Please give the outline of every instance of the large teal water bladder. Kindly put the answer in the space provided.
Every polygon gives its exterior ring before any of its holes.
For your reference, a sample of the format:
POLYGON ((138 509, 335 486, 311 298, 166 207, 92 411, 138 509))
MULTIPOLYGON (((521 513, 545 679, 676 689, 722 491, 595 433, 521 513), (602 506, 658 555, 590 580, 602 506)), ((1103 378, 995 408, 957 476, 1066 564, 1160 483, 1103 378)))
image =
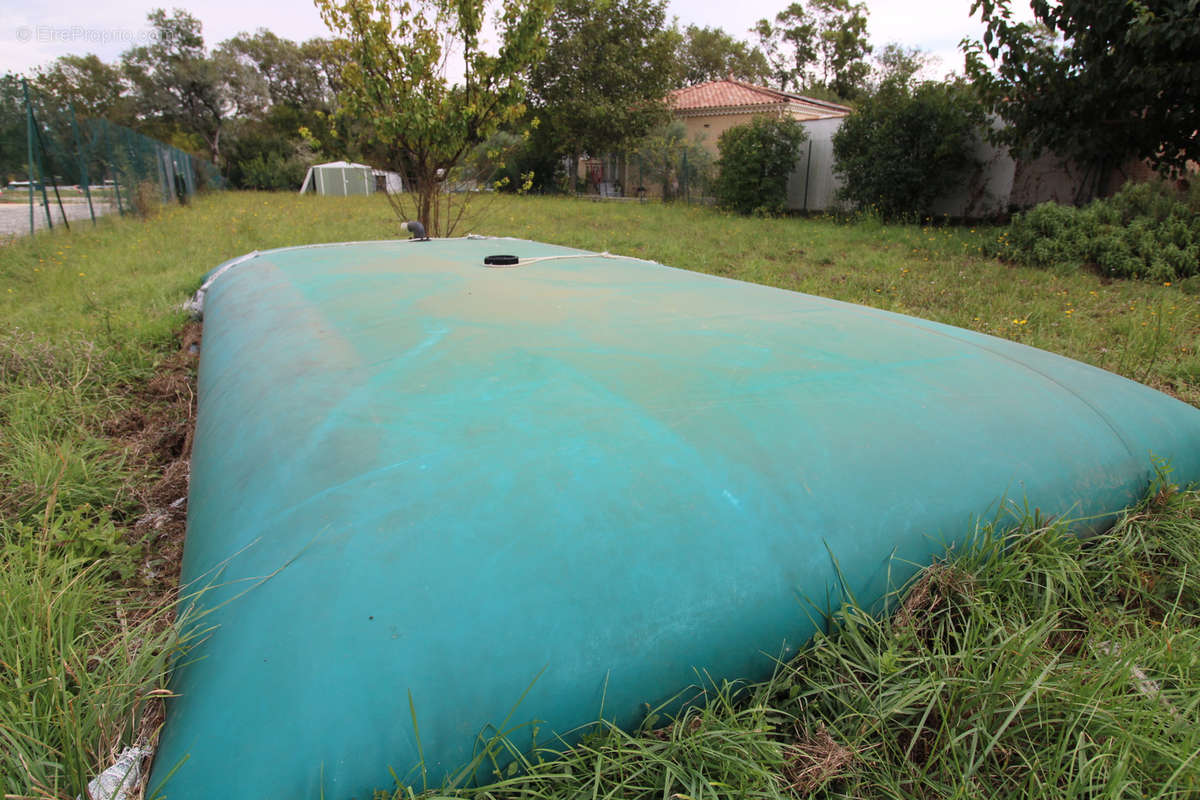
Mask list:
MULTIPOLYGON (((1000 339, 896 314, 629 259, 516 240, 469 239, 314 246, 257 253, 215 272, 207 283, 184 580, 214 631, 179 667, 152 783, 171 800, 364 797, 401 779, 435 785, 467 764, 496 730, 539 720, 539 744, 603 716, 625 727, 705 674, 713 678, 761 678, 811 635, 820 610, 840 600, 842 578, 860 602, 876 599, 973 527, 1013 506, 1101 521, 1139 498, 1152 477, 1152 456, 1169 459, 1180 482, 1200 479, 1200 412, 1156 391, 1080 363, 1000 339), (484 266, 493 253, 520 256, 515 267, 484 266)), ((532 728, 510 733, 515 747, 529 746, 532 728)))

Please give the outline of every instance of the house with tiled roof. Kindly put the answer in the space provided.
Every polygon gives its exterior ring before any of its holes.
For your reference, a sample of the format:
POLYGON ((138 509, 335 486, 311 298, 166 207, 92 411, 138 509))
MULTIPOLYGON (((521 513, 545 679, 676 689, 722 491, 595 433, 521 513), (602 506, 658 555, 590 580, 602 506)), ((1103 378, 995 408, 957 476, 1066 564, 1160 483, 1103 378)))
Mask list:
POLYGON ((847 116, 853 109, 839 104, 730 79, 722 79, 671 91, 668 100, 674 117, 684 123, 690 140, 700 136, 704 147, 717 156, 717 139, 726 129, 747 123, 756 115, 789 116, 801 122, 838 119, 847 116))
MULTIPOLYGON (((687 139, 698 143, 715 157, 719 156, 718 139, 725 130, 748 123, 757 115, 786 116, 799 121, 805 127, 810 143, 805 153, 805 175, 813 174, 813 178, 789 189, 789 203, 796 208, 826 208, 831 201, 836 187, 831 168, 825 168, 826 162, 832 164, 832 134, 853 109, 839 104, 743 82, 731 78, 703 83, 671 91, 667 99, 673 117, 684 124, 687 139)), ((658 196, 662 190, 660 186, 644 180, 640 170, 632 167, 627 156, 581 158, 578 176, 591 184, 593 192, 608 196, 619 194, 658 196)), ((678 191, 688 192, 685 177, 678 191)))
MULTIPOLYGON (((841 184, 833 154, 833 137, 852 109, 844 105, 726 78, 671 91, 668 100, 673 116, 685 126, 687 139, 698 143, 717 157, 719 135, 760 115, 787 116, 796 120, 804 127, 807 139, 788 182, 786 208, 797 211, 823 211, 839 207, 838 190, 841 184)), ((979 166, 933 203, 930 213, 962 218, 987 218, 1048 201, 1071 203, 1083 192, 1094 191, 1095 176, 1091 170, 1049 153, 1032 160, 1014 157, 1005 147, 992 145, 982 130, 972 145, 971 157, 979 166)), ((643 178, 639 168, 632 168, 626 155, 581 160, 580 178, 588 178, 598 194, 658 195, 666 190, 643 178)), ((1134 160, 1118 168, 1108 181, 1115 188, 1130 179, 1143 180, 1154 174, 1144 163, 1134 160)), ((685 173, 674 177, 677 196, 692 197, 685 173)))

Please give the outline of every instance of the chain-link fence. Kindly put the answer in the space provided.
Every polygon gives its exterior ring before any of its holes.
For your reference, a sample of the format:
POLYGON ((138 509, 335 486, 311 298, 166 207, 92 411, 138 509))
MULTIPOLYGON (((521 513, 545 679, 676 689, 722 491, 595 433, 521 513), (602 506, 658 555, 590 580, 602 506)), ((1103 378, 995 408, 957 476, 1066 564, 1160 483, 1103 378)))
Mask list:
POLYGON ((28 219, 16 224, 10 219, 6 232, 16 233, 28 226, 29 231, 60 225, 69 228, 72 220, 92 220, 106 213, 145 212, 149 204, 185 202, 199 191, 222 187, 222 178, 216 167, 177 148, 101 118, 78 118, 70 104, 37 92, 22 79, 19 86, 9 81, 0 103, 0 178, 0 206, 5 210, 4 217, 14 217, 15 206, 28 205, 28 219))

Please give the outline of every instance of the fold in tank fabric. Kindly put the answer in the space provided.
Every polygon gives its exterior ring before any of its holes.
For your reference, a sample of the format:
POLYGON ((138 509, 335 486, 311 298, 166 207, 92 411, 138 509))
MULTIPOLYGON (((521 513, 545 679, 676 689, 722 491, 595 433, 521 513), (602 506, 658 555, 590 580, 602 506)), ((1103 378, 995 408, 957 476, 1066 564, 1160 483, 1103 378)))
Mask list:
MULTIPOLYGON (((905 316, 640 261, 599 256, 541 261, 503 270, 482 266, 486 254, 579 255, 577 250, 512 240, 443 240, 297 248, 261 253, 226 271, 208 289, 183 579, 215 629, 178 670, 151 788, 175 770, 163 792, 169 798, 360 797, 393 785, 388 769, 419 784, 418 743, 408 708, 411 696, 431 786, 468 763, 489 726, 541 720, 539 743, 604 716, 626 726, 706 673, 714 678, 761 678, 813 633, 813 619, 839 599, 838 568, 859 601, 875 600, 972 528, 1013 506, 1098 520, 1137 500, 1153 475, 1151 455, 1171 459, 1177 481, 1200 479, 1200 411, 1119 376, 1019 344, 905 316)), ((511 737, 528 747, 529 727, 511 737)))

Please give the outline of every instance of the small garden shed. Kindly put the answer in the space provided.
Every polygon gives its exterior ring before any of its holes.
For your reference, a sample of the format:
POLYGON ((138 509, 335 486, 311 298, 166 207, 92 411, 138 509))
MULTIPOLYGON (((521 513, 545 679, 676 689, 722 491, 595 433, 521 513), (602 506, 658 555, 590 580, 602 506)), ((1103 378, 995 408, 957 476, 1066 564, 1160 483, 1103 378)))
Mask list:
POLYGON ((310 166, 300 190, 301 194, 311 190, 321 195, 337 196, 368 195, 376 191, 375 171, 371 166, 342 161, 310 166))

